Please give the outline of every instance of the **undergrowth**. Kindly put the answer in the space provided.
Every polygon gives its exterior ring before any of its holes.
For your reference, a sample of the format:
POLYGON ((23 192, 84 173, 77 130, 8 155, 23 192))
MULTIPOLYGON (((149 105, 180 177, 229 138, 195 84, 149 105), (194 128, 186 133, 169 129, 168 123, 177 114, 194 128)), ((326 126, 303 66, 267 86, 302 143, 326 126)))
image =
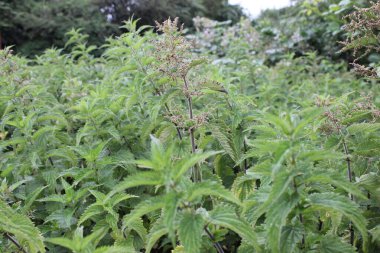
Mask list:
POLYGON ((264 64, 266 55, 258 50, 263 47, 253 28, 243 22, 225 30, 224 24, 212 23, 210 27, 199 27, 193 43, 186 38, 176 19, 169 20, 157 26, 158 36, 148 27, 137 28, 135 20, 124 23, 127 33, 107 41, 105 53, 96 59, 90 52, 96 48, 87 44, 87 37, 76 30, 72 30, 66 48, 71 53, 63 54, 61 49, 50 49, 33 61, 12 55, 10 47, 0 52, 0 178, 0 251, 5 252, 94 252, 98 253, 135 252, 250 252, 378 252, 380 248, 380 177, 379 173, 380 131, 379 87, 375 80, 360 79, 348 71, 345 63, 333 63, 312 53, 299 57, 289 54, 271 68, 264 64), (216 37, 210 38, 210 28, 216 37))

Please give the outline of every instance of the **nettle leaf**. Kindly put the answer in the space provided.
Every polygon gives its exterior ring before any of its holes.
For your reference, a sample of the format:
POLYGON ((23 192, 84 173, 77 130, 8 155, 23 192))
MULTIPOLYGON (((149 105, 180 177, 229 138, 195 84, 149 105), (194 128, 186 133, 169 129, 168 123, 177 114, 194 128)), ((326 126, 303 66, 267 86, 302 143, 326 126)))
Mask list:
POLYGON ((38 188, 28 195, 25 201, 25 203, 22 209, 22 212, 25 214, 30 208, 34 202, 45 188, 47 188, 47 186, 43 186, 45 187, 40 187, 38 188))
POLYGON ((222 153, 219 151, 212 151, 214 152, 209 152, 198 154, 194 154, 192 155, 188 158, 184 158, 182 162, 181 160, 178 164, 178 168, 174 171, 174 180, 178 180, 181 176, 191 168, 197 164, 205 160, 210 157, 222 153))
POLYGON ((353 124, 348 127, 347 126, 347 130, 350 134, 354 135, 359 134, 368 134, 372 132, 374 132, 380 129, 380 123, 356 123, 358 124, 353 124))
POLYGON ((133 247, 123 246, 102 246, 104 247, 99 247, 93 252, 96 253, 124 253, 128 252, 129 253, 133 253, 137 252, 133 247))
POLYGON ((190 211, 183 211, 181 217, 179 224, 178 233, 180 242, 184 247, 185 252, 194 253, 199 253, 202 243, 202 233, 204 224, 204 220, 203 220, 201 215, 195 213, 190 211))
MULTIPOLYGON (((116 194, 109 198, 106 198, 106 195, 100 192, 94 190, 90 190, 90 191, 96 198, 96 202, 87 207, 84 212, 81 216, 79 221, 78 224, 82 224, 85 221, 89 219, 99 215, 105 212, 114 217, 109 219, 111 222, 111 219, 117 221, 119 218, 119 216, 114 209, 115 206, 121 202, 135 196, 133 196, 128 194, 116 194)), ((116 222, 112 222, 112 224, 114 223, 116 222)))
POLYGON ((72 225, 76 223, 76 218, 74 217, 75 209, 67 208, 65 209, 60 209, 53 212, 45 218, 45 223, 50 222, 56 222, 60 228, 70 228, 71 226, 72 225))
POLYGON ((219 126, 215 125, 210 125, 211 130, 213 135, 215 138, 220 144, 226 153, 230 156, 233 161, 237 162, 238 158, 238 156, 237 152, 234 147, 232 143, 231 137, 226 135, 225 132, 222 131, 219 126))
POLYGON ((276 129, 266 126, 268 125, 255 125, 246 129, 245 131, 252 130, 254 130, 260 138, 265 138, 272 139, 277 137, 278 135, 279 137, 279 133, 276 129))
POLYGON ((361 234, 364 242, 363 247, 365 248, 368 241, 368 234, 366 226, 367 226, 367 221, 363 215, 362 215, 358 205, 351 201, 346 197, 334 193, 328 192, 330 193, 316 193, 309 195, 309 203, 314 207, 319 209, 332 210, 341 213, 347 217, 348 219, 352 221, 354 225, 358 230, 361 234))
POLYGON ((276 204, 277 202, 293 183, 293 180, 295 176, 296 176, 294 172, 293 173, 289 173, 285 171, 276 174, 273 180, 273 183, 268 197, 265 202, 260 205, 251 215, 250 220, 251 220, 255 223, 260 217, 262 215, 266 212, 268 212, 272 206, 276 204))
POLYGON ((336 187, 338 187, 355 196, 362 199, 367 199, 367 198, 358 187, 354 184, 348 181, 347 180, 343 175, 340 175, 332 171, 313 171, 313 172, 309 177, 305 178, 305 183, 313 183, 326 184, 330 184, 336 187))
POLYGON ((46 241, 51 243, 54 244, 61 246, 65 248, 67 248, 74 252, 75 252, 75 248, 76 249, 73 241, 67 238, 50 238, 46 239, 46 241))
POLYGON ((299 201, 299 196, 296 194, 291 195, 287 194, 283 194, 281 197, 276 200, 275 204, 271 205, 271 207, 266 214, 266 218, 265 222, 267 227, 268 235, 267 239, 267 243, 274 253, 278 252, 282 252, 281 249, 281 239, 282 229, 286 223, 287 218, 289 214, 297 205, 299 201))
POLYGON ((17 240, 24 249, 31 253, 45 252, 45 248, 42 235, 38 229, 34 225, 30 219, 26 216, 18 213, 9 206, 2 200, 0 198, 0 232, 4 232, 13 237, 17 240))
POLYGON ((59 245, 63 247, 67 248, 73 251, 73 253, 92 252, 94 251, 97 245, 103 237, 104 237, 108 230, 107 228, 99 229, 93 232, 84 238, 83 233, 83 227, 78 227, 75 231, 73 236, 72 239, 65 238, 63 237, 51 238, 47 238, 46 241, 53 244, 59 245))
POLYGON ((377 243, 375 244, 380 245, 380 225, 378 225, 369 231, 371 235, 372 239, 372 242, 377 243))
POLYGON ((295 136, 299 137, 303 135, 308 134, 307 130, 305 130, 305 128, 319 117, 322 113, 322 109, 320 108, 308 108, 302 112, 304 116, 303 119, 297 125, 294 129, 293 134, 293 136, 295 136))
POLYGON ((326 160, 337 160, 342 159, 346 156, 342 153, 336 152, 329 150, 314 150, 310 151, 302 152, 298 157, 298 159, 312 162, 326 160))
POLYGON ((289 225, 282 227, 281 236, 280 252, 296 252, 297 245, 302 239, 305 232, 303 226, 299 223, 294 224, 296 225, 289 225))
POLYGON ((87 220, 97 215, 99 215, 103 213, 104 212, 104 208, 102 206, 95 204, 88 206, 84 212, 81 216, 78 222, 78 225, 80 225, 87 220))
POLYGON ((163 236, 168 233, 168 230, 164 224, 162 219, 158 219, 152 226, 147 237, 146 252, 149 253, 150 253, 152 249, 159 239, 163 236))
POLYGON ((128 224, 129 231, 135 231, 140 237, 145 243, 147 235, 147 230, 144 225, 143 222, 143 221, 140 217, 140 219, 131 220, 128 224))
POLYGON ((199 183, 195 183, 188 189, 187 190, 187 198, 186 196, 187 201, 191 202, 196 200, 197 198, 205 196, 211 196, 220 198, 231 202, 236 204, 241 205, 241 202, 233 195, 231 191, 228 190, 222 185, 218 182, 214 181, 211 181, 207 180, 209 181, 204 181, 199 183))
POLYGON ((38 201, 43 202, 53 202, 66 203, 66 199, 64 195, 60 195, 54 194, 38 200, 38 201))
POLYGON ((316 248, 310 251, 310 252, 321 253, 353 253, 357 252, 355 248, 349 244, 342 241, 340 238, 329 235, 327 235, 321 239, 319 243, 316 247, 316 248))
POLYGON ((248 243, 244 241, 243 240, 237 251, 237 253, 251 253, 255 252, 255 248, 251 245, 248 243))
POLYGON ((293 130, 291 125, 289 121, 285 118, 286 119, 279 117, 279 116, 267 113, 263 116, 263 120, 271 124, 276 128, 279 130, 281 130, 285 135, 289 135, 291 134, 293 130))
POLYGON ((110 197, 117 193, 121 192, 127 189, 140 186, 154 186, 161 185, 163 184, 162 173, 154 171, 146 171, 142 172, 139 172, 128 177, 123 181, 114 187, 112 191, 106 195, 108 199, 110 197))
POLYGON ((258 252, 261 252, 261 249, 259 245, 258 239, 253 227, 246 221, 236 215, 236 213, 233 207, 221 205, 215 208, 206 215, 203 216, 207 221, 215 225, 218 225, 230 229, 236 233, 245 240, 255 247, 258 252))
POLYGON ((236 197, 241 201, 243 201, 254 189, 254 187, 256 183, 257 178, 255 176, 249 175, 241 175, 235 179, 233 184, 232 186, 232 190, 236 197))
POLYGON ((175 245, 175 223, 178 210, 178 208, 181 199, 179 197, 175 192, 171 192, 166 195, 166 204, 163 210, 163 216, 162 214, 164 224, 168 230, 168 234, 170 239, 171 240, 173 245, 175 245))
POLYGON ((137 205, 133 209, 130 214, 125 215, 123 219, 123 227, 128 227, 129 222, 133 221, 140 218, 144 215, 149 213, 163 208, 166 206, 167 196, 163 195, 165 196, 162 196, 152 197, 142 201, 137 205))

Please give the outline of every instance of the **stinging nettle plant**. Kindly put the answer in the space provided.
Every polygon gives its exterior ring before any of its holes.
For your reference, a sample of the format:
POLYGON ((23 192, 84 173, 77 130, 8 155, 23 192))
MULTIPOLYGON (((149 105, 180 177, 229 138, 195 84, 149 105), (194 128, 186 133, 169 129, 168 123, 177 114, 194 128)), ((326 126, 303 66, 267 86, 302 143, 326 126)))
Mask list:
MULTIPOLYGON (((238 252, 290 252, 329 253, 378 252, 380 248, 380 179, 379 174, 380 140, 379 85, 356 77, 347 71, 347 66, 311 53, 298 57, 293 54, 283 55, 277 64, 269 66, 263 64, 271 57, 260 50, 266 47, 257 32, 245 21, 235 25, 214 23, 210 31, 215 37, 216 49, 207 44, 197 48, 176 19, 157 24, 156 34, 151 27, 137 26, 137 21, 130 19, 123 25, 127 32, 116 38, 109 38, 100 57, 91 56, 93 47, 87 43, 87 37, 78 30, 70 31, 66 50, 50 49, 33 60, 12 55, 9 48, 0 52, 0 215, 0 244, 0 252, 94 252, 98 253, 125 252, 238 252), (347 89, 361 91, 347 93, 347 89)), ((205 40, 203 33, 192 35, 197 42, 205 40)))
MULTIPOLYGON (((134 220, 150 212, 161 210, 161 215, 154 224, 148 238, 147 252, 149 252, 158 239, 167 233, 172 243, 176 245, 176 230, 181 243, 188 252, 200 252, 202 234, 206 235, 212 241, 217 252, 224 252, 222 247, 215 239, 209 228, 211 224, 224 226, 234 231, 244 237, 249 238, 255 248, 259 249, 255 234, 247 222, 237 216, 233 207, 216 205, 210 212, 202 207, 204 200, 216 198, 239 205, 242 203, 223 187, 217 178, 210 178, 213 180, 202 180, 201 161, 221 152, 201 152, 196 150, 196 143, 195 130, 206 123, 207 118, 205 114, 195 115, 193 97, 202 95, 197 86, 189 82, 188 77, 190 70, 196 66, 203 63, 203 59, 194 59, 190 50, 193 46, 182 36, 183 28, 178 28, 178 18, 173 21, 169 19, 162 24, 157 23, 157 30, 163 33, 155 44, 155 57, 157 62, 155 68, 159 74, 164 76, 166 83, 154 89, 155 95, 164 96, 173 89, 182 94, 186 103, 187 115, 179 114, 182 110, 171 111, 167 102, 164 107, 169 115, 167 116, 176 128, 179 140, 182 141, 184 137, 183 133, 188 132, 191 149, 190 154, 185 150, 184 154, 175 155, 175 147, 172 143, 166 151, 158 139, 152 136, 151 161, 137 161, 138 165, 143 168, 147 168, 153 171, 141 172, 129 177, 112 191, 111 195, 115 192, 142 185, 151 185, 156 187, 156 191, 162 187, 165 189, 163 194, 143 202, 128 215, 124 217, 123 227, 128 227, 134 220), (155 230, 155 226, 162 227, 158 234, 155 230), (186 173, 191 169, 191 174, 186 173), (187 174, 191 177, 183 177, 187 174), (216 214, 214 218, 209 217, 216 214)), ((172 103, 180 108, 181 99, 172 103)))

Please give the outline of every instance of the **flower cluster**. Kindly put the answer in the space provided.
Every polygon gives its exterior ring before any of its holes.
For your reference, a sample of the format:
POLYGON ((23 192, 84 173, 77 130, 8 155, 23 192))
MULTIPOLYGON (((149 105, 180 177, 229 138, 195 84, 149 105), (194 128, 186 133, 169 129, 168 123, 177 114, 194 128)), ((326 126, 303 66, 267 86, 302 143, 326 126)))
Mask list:
POLYGON ((204 125, 208 122, 209 118, 209 113, 205 112, 204 112, 197 115, 194 115, 193 119, 191 119, 182 114, 179 114, 179 113, 166 116, 174 125, 180 128, 188 131, 193 130, 200 127, 204 125))
MULTIPOLYGON (((172 20, 170 18, 161 24, 156 21, 156 30, 161 34, 155 43, 155 49, 154 56, 156 60, 156 70, 164 76, 169 78, 176 85, 180 86, 183 96, 187 101, 187 107, 188 115, 182 111, 172 109, 167 117, 177 128, 190 130, 192 131, 199 127, 207 121, 207 115, 201 113, 197 115, 193 112, 193 97, 203 95, 200 86, 203 83, 196 80, 188 80, 194 77, 189 75, 189 71, 195 66, 203 63, 205 59, 199 58, 194 59, 192 51, 194 47, 193 43, 184 37, 183 25, 179 25, 178 17, 172 20)), ((161 94, 165 93, 165 88, 161 86, 160 93, 161 94)), ((180 105, 176 105, 177 109, 183 107, 180 105)), ((199 79, 198 75, 195 79, 199 79)))
POLYGON ((327 99, 317 98, 315 103, 318 107, 322 107, 326 109, 324 116, 326 117, 326 121, 321 127, 321 131, 327 134, 335 133, 340 131, 349 124, 347 120, 357 115, 362 115, 366 114, 370 115, 366 119, 366 121, 371 122, 375 122, 380 119, 380 111, 374 103, 373 100, 373 96, 370 94, 361 94, 360 98, 353 103, 348 107, 338 106, 334 108, 328 108, 331 106, 331 102, 327 99))
POLYGON ((154 56, 157 60, 158 64, 157 69, 162 73, 168 76, 172 79, 175 80, 179 78, 181 79, 185 78, 190 68, 191 60, 191 51, 190 51, 193 47, 192 43, 187 40, 183 35, 183 25, 179 26, 179 22, 177 17, 172 21, 170 18, 161 24, 156 21, 156 28, 158 32, 163 32, 159 38, 155 43, 155 51, 154 56))
POLYGON ((344 47, 341 51, 353 50, 353 54, 355 58, 354 62, 352 64, 355 69, 358 73, 368 77, 378 77, 379 75, 376 66, 372 66, 368 67, 362 65, 357 62, 367 56, 373 52, 380 53, 380 36, 379 32, 380 22, 380 2, 376 3, 372 3, 372 6, 368 8, 361 8, 350 14, 345 17, 350 22, 343 27, 350 35, 345 41, 341 42, 344 47))
POLYGON ((373 122, 378 121, 376 120, 380 119, 380 111, 374 103, 373 100, 373 95, 371 94, 361 94, 361 100, 355 103, 354 106, 353 111, 358 112, 363 112, 367 111, 371 113, 372 119, 373 122))

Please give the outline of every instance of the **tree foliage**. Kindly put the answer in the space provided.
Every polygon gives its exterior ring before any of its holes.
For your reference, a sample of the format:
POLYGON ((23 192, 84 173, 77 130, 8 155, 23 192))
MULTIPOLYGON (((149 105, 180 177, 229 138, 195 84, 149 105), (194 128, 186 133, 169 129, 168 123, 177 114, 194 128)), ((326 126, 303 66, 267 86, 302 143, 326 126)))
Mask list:
POLYGON ((13 1, 1 0, 0 5, 0 48, 7 46, 15 46, 15 50, 23 55, 32 56, 42 52, 45 48, 56 47, 63 47, 66 40, 65 33, 72 29, 82 29, 83 33, 88 34, 91 43, 99 46, 104 43, 105 39, 112 35, 120 35, 122 31, 119 28, 125 21, 132 17, 140 19, 140 25, 154 25, 155 20, 161 22, 168 17, 179 17, 188 27, 192 27, 192 16, 203 16, 219 20, 230 20, 237 22, 242 15, 241 9, 237 6, 229 5, 227 0, 199 0, 195 1, 171 0, 160 1, 150 0, 137 1, 131 0, 67 0, 63 1, 49 0, 19 0, 13 1))

